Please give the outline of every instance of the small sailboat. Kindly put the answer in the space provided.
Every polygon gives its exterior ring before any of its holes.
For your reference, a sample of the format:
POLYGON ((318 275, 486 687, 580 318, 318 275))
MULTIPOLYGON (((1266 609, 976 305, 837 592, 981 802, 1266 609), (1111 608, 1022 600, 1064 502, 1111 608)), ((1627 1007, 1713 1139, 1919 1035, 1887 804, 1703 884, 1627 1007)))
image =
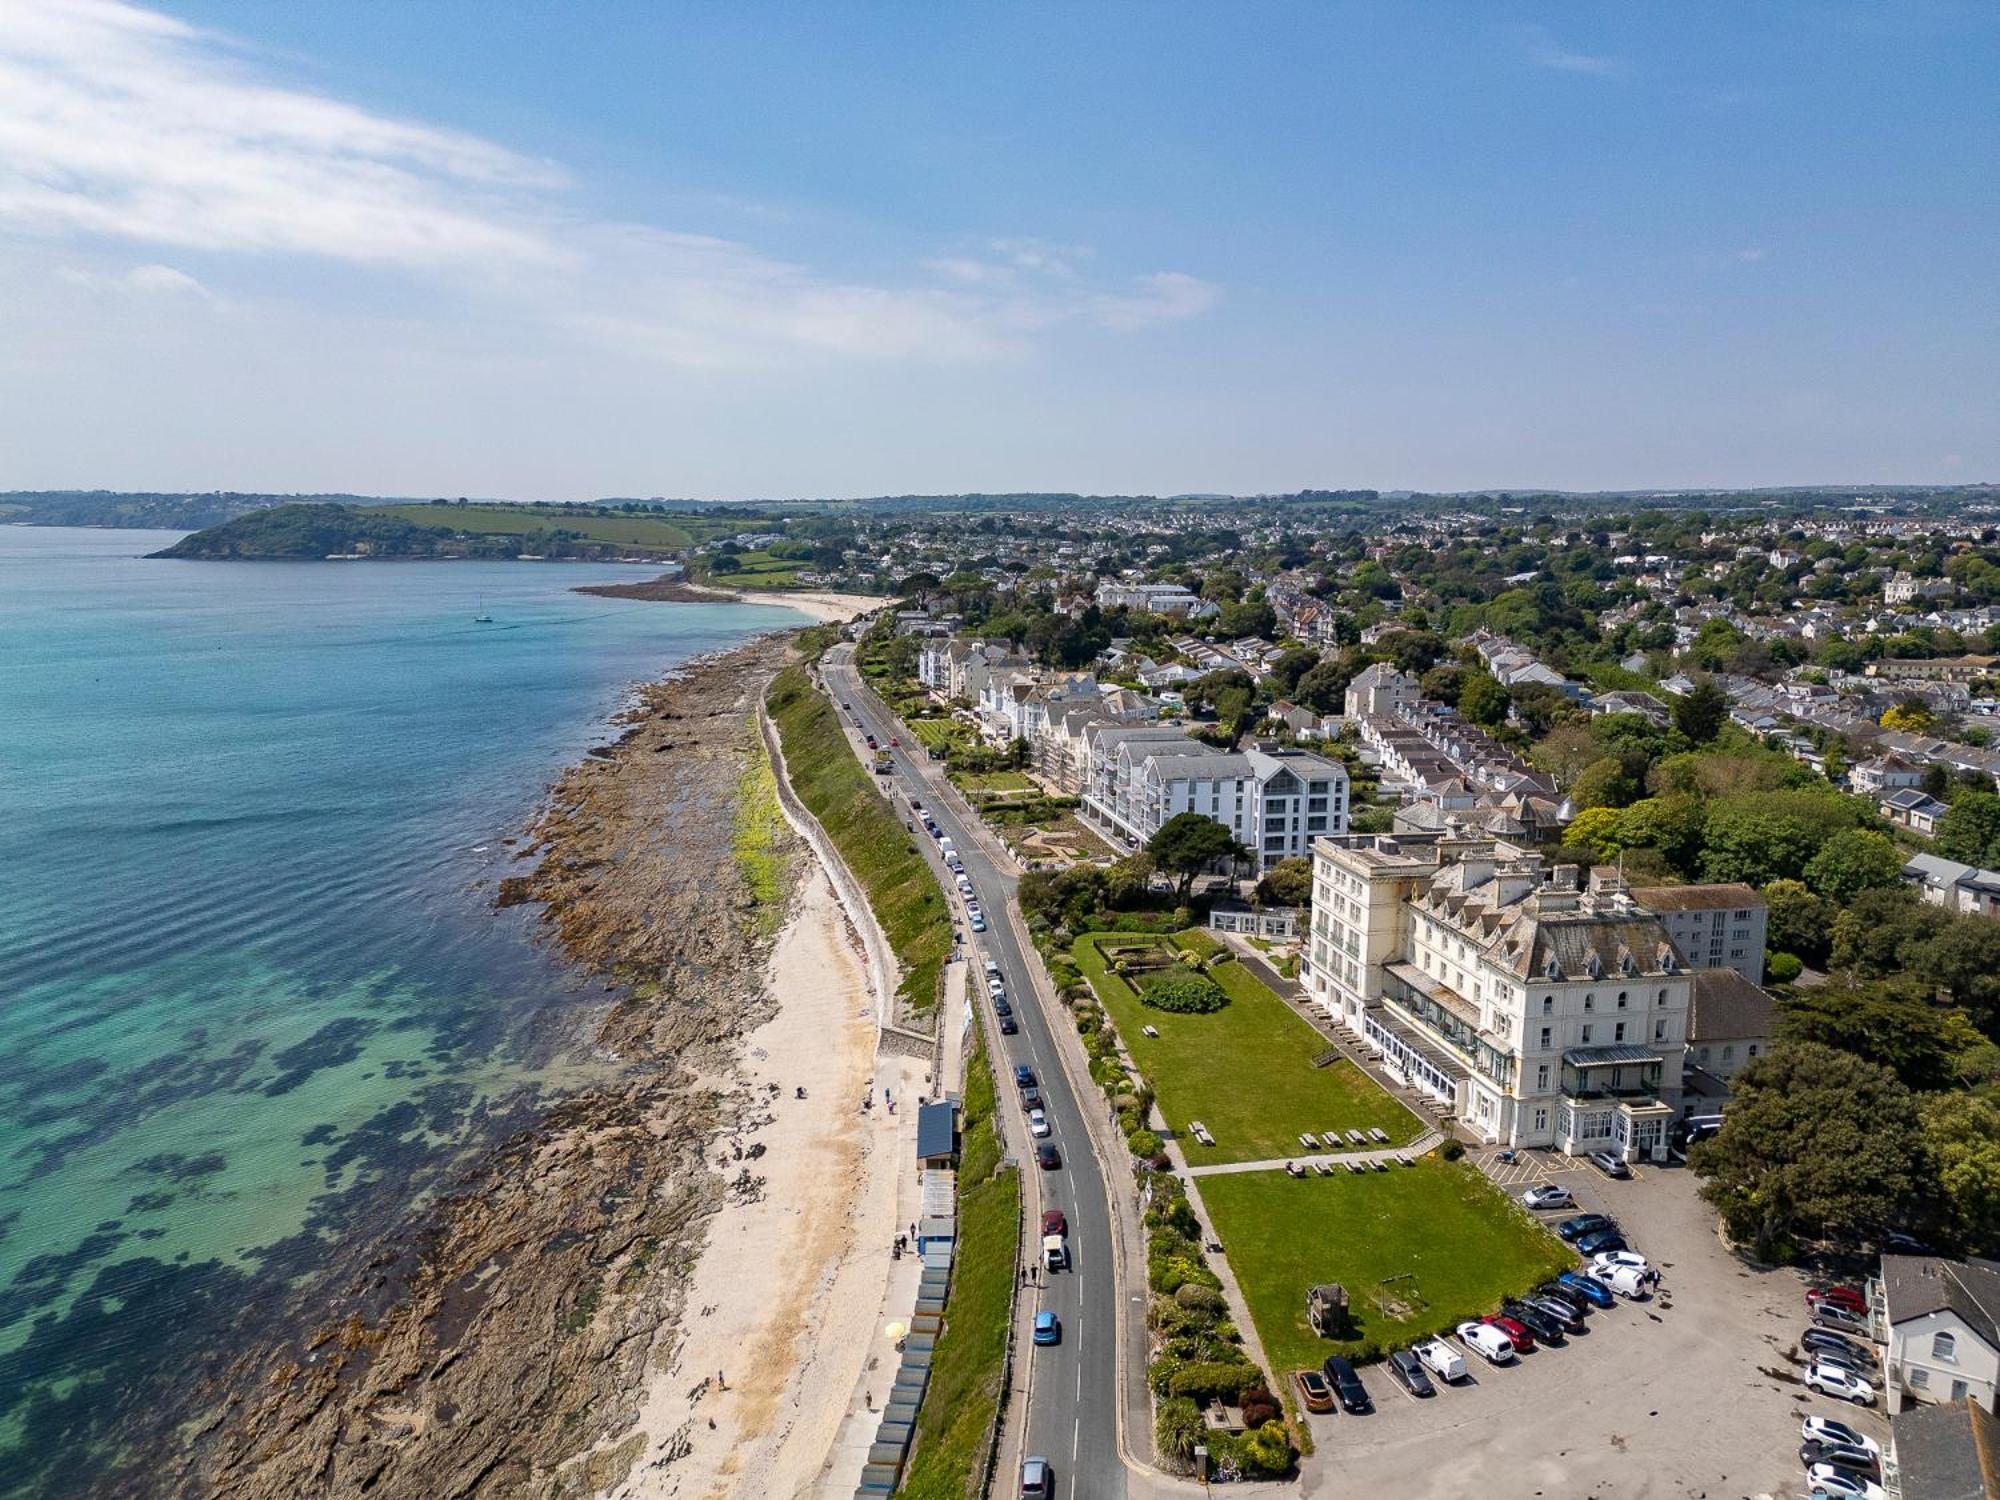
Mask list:
POLYGON ((480 599, 478 612, 473 618, 473 623, 493 623, 493 617, 485 610, 482 595, 480 599))

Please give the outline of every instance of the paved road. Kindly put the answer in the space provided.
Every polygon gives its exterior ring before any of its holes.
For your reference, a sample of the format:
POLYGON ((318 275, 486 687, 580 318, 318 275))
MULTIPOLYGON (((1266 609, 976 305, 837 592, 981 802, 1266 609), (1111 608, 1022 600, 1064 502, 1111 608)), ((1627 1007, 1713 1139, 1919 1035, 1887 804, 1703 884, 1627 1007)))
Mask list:
MULTIPOLYGON (((989 922, 986 933, 967 936, 1000 964, 1020 1027, 1019 1035, 1001 1039, 1006 1050, 995 1058, 1003 1110, 1013 1109, 1016 1127, 1022 1120, 1012 1082, 1012 1067, 1023 1062, 1034 1069, 1063 1164, 1056 1171, 1038 1171, 1030 1155, 1023 1163, 1033 1232, 1039 1228, 1040 1207, 1060 1207, 1067 1215, 1073 1268, 1028 1291, 1038 1307, 1055 1311, 1062 1323, 1061 1345, 1020 1349, 1016 1375, 1032 1381, 1023 1452, 1048 1458, 1055 1471, 1057 1493, 1069 1500, 1122 1500, 1128 1478, 1118 1452, 1117 1313, 1111 1220, 1105 1181, 1087 1136, 1081 1108, 1101 1108, 1094 1092, 1080 1101, 1060 1063, 1054 1038, 1029 976, 1032 956, 1022 951, 1013 924, 1001 917, 1014 903, 1016 880, 990 857, 974 830, 977 820, 913 745, 897 752, 891 782, 902 810, 913 792, 953 840, 989 922)), ((856 723, 883 744, 907 732, 858 676, 849 645, 829 650, 821 669, 846 722, 856 723)), ((1017 1474, 997 1474, 993 1494, 1008 1500, 1019 1490, 1017 1474)), ((1014 1128, 1012 1139, 1026 1142, 1026 1129, 1014 1128)))

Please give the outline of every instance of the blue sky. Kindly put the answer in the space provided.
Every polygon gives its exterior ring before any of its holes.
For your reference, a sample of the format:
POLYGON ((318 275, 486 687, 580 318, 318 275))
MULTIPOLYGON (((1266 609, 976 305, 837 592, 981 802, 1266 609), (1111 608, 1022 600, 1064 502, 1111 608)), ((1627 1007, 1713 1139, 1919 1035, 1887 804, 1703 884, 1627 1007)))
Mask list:
POLYGON ((0 21, 0 486, 91 485, 555 496, 771 496, 966 489, 1257 490, 1321 487, 1632 486, 2000 478, 1995 246, 2000 240, 2000 8, 1984 4, 827 5, 166 3, 151 9, 92 0, 13 0, 0 21))

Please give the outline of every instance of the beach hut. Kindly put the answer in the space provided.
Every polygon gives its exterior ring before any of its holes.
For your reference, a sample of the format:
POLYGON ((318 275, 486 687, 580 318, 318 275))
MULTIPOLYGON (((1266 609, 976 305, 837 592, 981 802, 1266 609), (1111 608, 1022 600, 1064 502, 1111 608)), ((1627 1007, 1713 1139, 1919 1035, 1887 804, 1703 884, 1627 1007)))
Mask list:
POLYGON ((916 1153, 921 1166, 933 1169, 955 1167, 957 1156, 957 1110, 955 1104, 946 1100, 921 1103, 918 1113, 916 1153))

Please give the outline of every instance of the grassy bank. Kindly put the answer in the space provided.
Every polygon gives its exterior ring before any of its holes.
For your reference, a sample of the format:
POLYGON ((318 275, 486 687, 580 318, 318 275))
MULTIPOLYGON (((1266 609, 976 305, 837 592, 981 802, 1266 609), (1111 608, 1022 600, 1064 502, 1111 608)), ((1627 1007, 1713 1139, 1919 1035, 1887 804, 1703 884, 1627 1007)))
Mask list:
POLYGON ((734 854, 755 902, 757 931, 764 936, 774 935, 782 923, 787 889, 787 864, 782 843, 784 824, 773 770, 759 740, 759 752, 739 784, 734 845, 734 854))
POLYGON ((994 1120, 995 1086, 982 1041, 968 1065, 959 1191, 958 1254, 944 1331, 936 1346, 929 1390, 919 1411, 915 1450, 899 1493, 921 1500, 963 1500, 970 1493, 998 1407, 1016 1275, 1021 1188, 1019 1167, 1003 1164, 994 1120))
POLYGON ((1345 1059, 1320 1069, 1313 1064, 1331 1045, 1242 964, 1226 957, 1206 971, 1231 999, 1227 1007, 1208 1014, 1174 1013, 1143 1005, 1130 978, 1113 970, 1108 956, 1132 945, 1162 945, 1213 956, 1221 951, 1213 939, 1198 931, 1161 939, 1138 933, 1085 934, 1073 944, 1072 958, 1111 1015, 1129 1054, 1156 1091, 1158 1105, 1191 1165, 1291 1157, 1300 1153, 1299 1134, 1380 1127, 1399 1145, 1418 1137, 1425 1124, 1345 1059), (1187 1132, 1193 1120, 1203 1121, 1217 1144, 1204 1147, 1187 1132))
POLYGON ((1199 1191, 1248 1303, 1261 1340, 1281 1379, 1336 1352, 1367 1358, 1497 1309, 1500 1302, 1575 1264, 1575 1256, 1469 1165, 1428 1158, 1411 1168, 1296 1180, 1277 1170, 1200 1177, 1199 1191), (1348 1289, 1355 1336, 1339 1341, 1320 1338, 1305 1321, 1305 1296, 1309 1285, 1338 1281, 1348 1289))
POLYGON ((931 1008, 951 942, 951 922, 943 894, 910 833, 847 745, 831 702, 812 688, 803 668, 792 667, 777 675, 766 703, 780 734, 790 782, 797 795, 823 826, 861 886, 904 971, 900 991, 915 1008, 931 1008))

